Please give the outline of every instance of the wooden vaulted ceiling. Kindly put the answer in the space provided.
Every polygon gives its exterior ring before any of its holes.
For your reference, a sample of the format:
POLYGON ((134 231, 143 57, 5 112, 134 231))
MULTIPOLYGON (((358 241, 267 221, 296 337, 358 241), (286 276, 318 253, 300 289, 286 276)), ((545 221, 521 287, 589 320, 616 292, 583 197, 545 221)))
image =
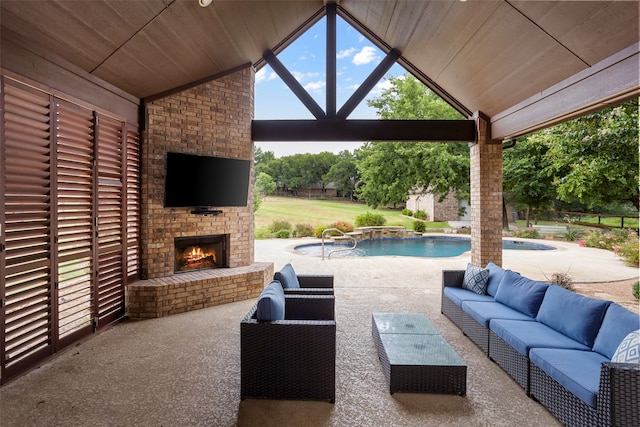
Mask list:
MULTIPOLYGON (((635 1, 401 0, 337 0, 338 13, 384 50, 397 49, 401 54, 400 62, 428 84, 446 94, 463 110, 469 113, 481 112, 490 119, 494 138, 506 139, 640 94, 639 59, 639 3, 635 1)), ((200 7, 197 0, 2 0, 0 4, 2 40, 56 60, 64 66, 77 67, 138 98, 150 97, 224 72, 247 63, 261 67, 263 54, 271 50, 277 52, 320 17, 327 0, 215 0, 207 7, 200 7)))

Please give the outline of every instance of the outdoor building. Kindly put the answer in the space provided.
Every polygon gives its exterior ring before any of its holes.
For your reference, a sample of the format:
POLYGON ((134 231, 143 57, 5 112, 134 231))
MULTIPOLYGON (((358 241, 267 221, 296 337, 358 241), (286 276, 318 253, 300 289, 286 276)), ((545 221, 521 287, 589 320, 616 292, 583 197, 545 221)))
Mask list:
POLYGON ((441 202, 433 193, 427 192, 415 191, 410 194, 405 207, 413 211, 422 210, 427 214, 428 221, 471 221, 471 216, 470 207, 467 200, 458 200, 452 190, 441 202))

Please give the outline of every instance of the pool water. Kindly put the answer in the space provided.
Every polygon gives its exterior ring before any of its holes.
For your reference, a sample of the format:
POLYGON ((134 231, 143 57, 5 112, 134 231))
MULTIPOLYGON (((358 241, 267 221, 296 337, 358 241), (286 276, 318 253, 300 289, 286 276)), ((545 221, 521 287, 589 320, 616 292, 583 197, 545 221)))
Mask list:
MULTIPOLYGON (((458 256, 471 250, 471 242, 469 238, 437 236, 430 236, 414 239, 372 239, 359 242, 354 250, 333 252, 330 257, 375 256, 403 256, 437 258, 458 256)), ((508 250, 554 250, 554 247, 537 243, 525 241, 503 240, 503 249, 508 250)), ((321 242, 296 246, 295 251, 306 255, 321 256, 322 252, 321 242)), ((325 242, 325 256, 337 249, 343 249, 353 246, 352 242, 339 243, 325 242)))

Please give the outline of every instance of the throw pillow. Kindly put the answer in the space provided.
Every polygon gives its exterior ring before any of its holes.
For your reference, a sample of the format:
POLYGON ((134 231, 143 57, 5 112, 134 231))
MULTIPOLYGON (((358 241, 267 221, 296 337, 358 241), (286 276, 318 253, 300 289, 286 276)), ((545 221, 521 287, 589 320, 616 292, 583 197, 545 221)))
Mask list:
POLYGON ((612 358, 612 362, 619 363, 640 363, 640 330, 636 330, 628 334, 618 347, 612 358))
POLYGON ((467 267, 464 274, 463 283, 462 287, 469 290, 481 295, 485 295, 489 276, 489 270, 478 267, 468 263, 467 267))

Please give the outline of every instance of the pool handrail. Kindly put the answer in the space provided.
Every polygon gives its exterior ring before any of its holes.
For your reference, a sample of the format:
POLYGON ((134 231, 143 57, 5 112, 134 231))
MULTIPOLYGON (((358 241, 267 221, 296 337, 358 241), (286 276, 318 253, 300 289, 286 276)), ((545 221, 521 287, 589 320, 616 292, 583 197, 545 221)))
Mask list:
POLYGON ((350 251, 356 248, 357 244, 357 240, 352 236, 348 235, 341 230, 336 228, 330 228, 323 230, 321 237, 322 239, 322 259, 324 260, 325 256, 324 247, 325 233, 329 231, 335 231, 341 234, 341 235, 350 239, 354 242, 352 247, 344 248, 333 250, 328 253, 327 258, 330 258, 331 254, 335 252, 346 251, 350 251))

